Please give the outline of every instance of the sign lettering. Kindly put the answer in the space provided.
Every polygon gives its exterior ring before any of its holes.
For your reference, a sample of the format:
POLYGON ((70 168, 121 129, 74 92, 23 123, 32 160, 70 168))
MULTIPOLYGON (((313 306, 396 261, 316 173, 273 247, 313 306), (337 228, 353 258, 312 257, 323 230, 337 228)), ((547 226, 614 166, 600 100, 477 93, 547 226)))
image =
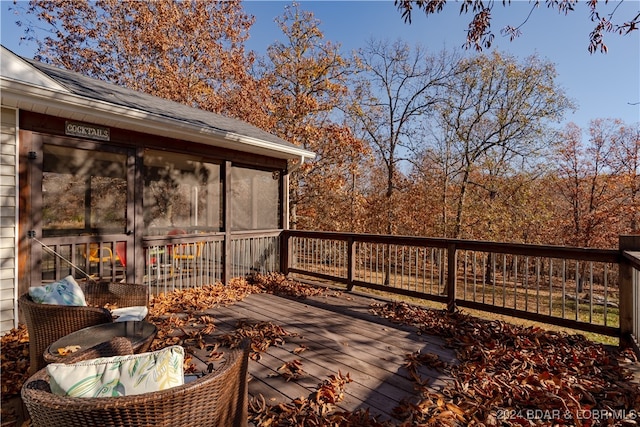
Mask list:
POLYGON ((109 128, 92 125, 84 124, 75 122, 65 121, 65 134, 67 135, 80 137, 98 140, 103 141, 110 141, 110 130, 109 128))

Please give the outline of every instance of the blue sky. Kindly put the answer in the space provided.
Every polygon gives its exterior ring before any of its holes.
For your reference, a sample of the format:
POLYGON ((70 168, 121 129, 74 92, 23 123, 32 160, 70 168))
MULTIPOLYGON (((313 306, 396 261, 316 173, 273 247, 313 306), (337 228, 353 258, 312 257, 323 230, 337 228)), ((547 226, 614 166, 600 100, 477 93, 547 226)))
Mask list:
MULTIPOLYGON (((507 25, 516 26, 525 20, 532 6, 529 1, 512 0, 511 6, 503 7, 501 0, 496 0, 493 11, 492 28, 496 36, 493 49, 498 49, 522 58, 535 53, 555 64, 558 74, 558 83, 578 105, 578 111, 567 115, 565 122, 574 122, 586 130, 589 120, 599 118, 619 118, 629 124, 640 122, 640 30, 625 36, 610 33, 604 38, 610 52, 590 54, 587 50, 589 33, 593 28, 586 2, 581 1, 573 12, 566 16, 543 5, 536 9, 522 29, 523 35, 514 41, 500 35, 499 29, 507 25)), ((418 43, 434 52, 444 49, 460 49, 465 41, 466 29, 472 15, 458 15, 459 3, 449 0, 443 12, 428 17, 418 10, 414 12, 412 24, 405 23, 391 0, 379 1, 364 0, 336 1, 302 0, 300 4, 302 9, 313 12, 327 40, 340 44, 345 54, 365 45, 369 38, 395 40, 399 38, 412 44, 418 43)), ((268 45, 283 37, 274 20, 290 2, 253 0, 244 2, 245 11, 257 17, 246 48, 263 53, 268 45)), ((33 44, 18 43, 21 29, 15 25, 16 18, 7 10, 14 5, 11 0, 2 0, 1 43, 21 56, 33 57, 35 49, 33 44)), ((628 20, 640 12, 640 0, 626 0, 617 8, 614 20, 628 20)), ((608 13, 616 8, 619 2, 610 0, 606 6, 602 0, 603 11, 608 13)))

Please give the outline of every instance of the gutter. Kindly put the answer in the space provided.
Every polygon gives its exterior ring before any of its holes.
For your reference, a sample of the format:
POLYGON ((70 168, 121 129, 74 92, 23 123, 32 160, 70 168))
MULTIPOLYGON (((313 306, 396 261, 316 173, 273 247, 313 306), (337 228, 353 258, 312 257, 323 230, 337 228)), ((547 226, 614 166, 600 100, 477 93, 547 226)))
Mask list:
MULTIPOLYGON (((299 160, 290 168, 287 169, 287 174, 290 174, 296 171, 297 170, 304 164, 305 160, 305 156, 300 156, 299 160)), ((314 154, 314 156, 312 158, 316 156, 314 154)))

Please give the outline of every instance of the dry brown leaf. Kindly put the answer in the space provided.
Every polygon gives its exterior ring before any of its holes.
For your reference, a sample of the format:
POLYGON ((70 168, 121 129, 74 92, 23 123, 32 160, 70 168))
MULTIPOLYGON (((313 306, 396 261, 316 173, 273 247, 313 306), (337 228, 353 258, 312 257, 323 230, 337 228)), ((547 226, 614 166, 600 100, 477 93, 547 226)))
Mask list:
MULTIPOLYGON (((286 404, 272 406, 257 398, 252 399, 250 406, 250 419, 257 427, 300 425, 383 427, 425 425, 499 425, 503 420, 496 420, 496 408, 508 409, 515 412, 533 408, 560 409, 569 414, 578 414, 582 411, 629 411, 640 406, 640 386, 629 381, 630 375, 618 361, 637 361, 631 351, 606 348, 580 336, 544 330, 538 327, 521 327, 502 322, 489 322, 460 313, 449 314, 445 311, 430 310, 400 302, 371 304, 371 312, 392 321, 416 327, 419 333, 438 335, 457 351, 458 363, 450 366, 431 353, 408 355, 405 365, 416 383, 416 403, 403 402, 393 412, 399 418, 392 424, 379 422, 365 410, 350 412, 336 412, 336 405, 344 396, 344 390, 350 378, 339 373, 331 376, 306 398, 296 399, 286 404), (430 392, 417 372, 421 365, 445 371, 454 379, 439 393, 430 392)), ((290 335, 280 326, 267 323, 239 323, 234 333, 213 337, 215 319, 206 310, 238 301, 251 293, 266 292, 285 294, 302 298, 313 295, 329 295, 326 289, 306 286, 277 274, 232 280, 229 286, 214 285, 174 292, 154 298, 150 306, 150 319, 159 329, 151 349, 186 343, 188 347, 206 348, 212 361, 221 358, 217 345, 234 346, 245 336, 252 340, 252 358, 256 360, 273 345, 283 346, 290 335)), ((2 397, 17 396, 28 375, 28 335, 23 325, 2 337, 2 397)), ((188 353, 184 370, 193 369, 192 354, 188 353)), ((295 373, 300 365, 291 365, 281 370, 295 373)), ((307 347, 300 345, 292 352, 297 355, 307 347)), ((330 294, 337 298, 351 298, 348 294, 330 294)), ((577 425, 580 419, 574 417, 573 423, 577 425)))
POLYGON ((81 347, 78 345, 71 345, 69 346, 57 348, 57 351, 60 356, 66 356, 73 353, 77 352, 81 347))

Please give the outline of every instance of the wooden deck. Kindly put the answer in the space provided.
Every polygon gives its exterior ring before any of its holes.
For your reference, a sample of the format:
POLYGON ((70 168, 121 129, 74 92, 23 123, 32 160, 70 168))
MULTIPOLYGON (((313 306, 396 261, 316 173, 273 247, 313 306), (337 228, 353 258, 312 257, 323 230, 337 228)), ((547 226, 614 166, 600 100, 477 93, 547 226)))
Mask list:
MULTIPOLYGON (((437 354, 444 363, 456 363, 456 358, 452 350, 445 348, 443 341, 437 337, 416 334, 412 328, 393 324, 369 313, 368 308, 372 299, 355 295, 327 296, 316 296, 298 300, 267 294, 255 294, 231 306, 211 309, 206 312, 215 317, 216 334, 230 332, 235 329, 238 321, 270 322, 280 326, 295 336, 286 337, 284 346, 271 346, 259 360, 250 360, 249 367, 250 378, 249 387, 250 397, 262 394, 268 404, 288 402, 299 397, 307 397, 325 380, 332 374, 348 374, 353 382, 346 384, 344 400, 339 403, 339 409, 350 411, 366 409, 380 420, 392 419, 392 410, 404 399, 410 399, 414 394, 414 385, 404 365, 405 355, 417 351, 437 354), (278 368, 293 360, 299 360, 305 373, 300 379, 288 381, 278 374, 278 368), (298 355, 293 351, 303 345, 308 348, 298 355)), ((424 378, 430 377, 430 384, 436 391, 451 379, 434 370, 422 369, 419 374, 424 378)), ((203 350, 198 356, 198 365, 203 369, 207 353, 203 350)))

